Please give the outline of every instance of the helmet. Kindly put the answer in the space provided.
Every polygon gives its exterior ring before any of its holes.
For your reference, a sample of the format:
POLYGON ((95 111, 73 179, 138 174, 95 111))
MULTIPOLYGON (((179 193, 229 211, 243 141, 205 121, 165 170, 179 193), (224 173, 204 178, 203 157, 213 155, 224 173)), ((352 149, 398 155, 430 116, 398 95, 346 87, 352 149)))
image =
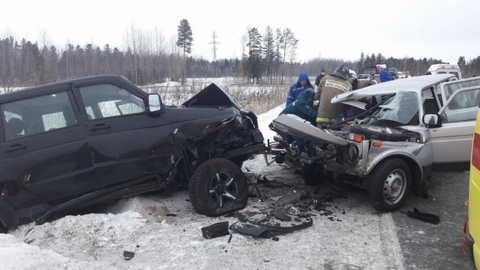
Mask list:
POLYGON ((350 70, 344 65, 342 65, 338 67, 332 75, 331 73, 331 75, 339 77, 346 80, 350 77, 349 76, 350 70))

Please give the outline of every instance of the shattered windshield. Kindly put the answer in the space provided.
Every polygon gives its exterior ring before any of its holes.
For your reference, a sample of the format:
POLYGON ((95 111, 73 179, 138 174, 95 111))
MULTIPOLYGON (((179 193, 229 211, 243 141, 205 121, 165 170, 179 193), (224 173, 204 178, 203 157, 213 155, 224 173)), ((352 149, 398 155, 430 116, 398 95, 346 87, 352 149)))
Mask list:
POLYGON ((373 124, 380 120, 387 120, 399 123, 403 125, 409 124, 418 123, 418 114, 420 102, 416 94, 412 92, 398 91, 396 95, 390 98, 381 104, 376 112, 367 121, 368 124, 373 124))

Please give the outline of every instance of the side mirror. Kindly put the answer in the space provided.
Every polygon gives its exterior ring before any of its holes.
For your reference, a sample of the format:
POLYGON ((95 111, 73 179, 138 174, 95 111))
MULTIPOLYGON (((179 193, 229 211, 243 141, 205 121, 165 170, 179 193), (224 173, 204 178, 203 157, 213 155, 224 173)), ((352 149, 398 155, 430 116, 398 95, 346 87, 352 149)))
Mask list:
POLYGON ((433 128, 437 127, 441 127, 442 125, 441 119, 438 114, 425 114, 423 117, 423 123, 427 126, 433 128))
POLYGON ((149 112, 156 112, 161 110, 161 103, 160 96, 157 94, 149 94, 148 97, 148 104, 149 112))

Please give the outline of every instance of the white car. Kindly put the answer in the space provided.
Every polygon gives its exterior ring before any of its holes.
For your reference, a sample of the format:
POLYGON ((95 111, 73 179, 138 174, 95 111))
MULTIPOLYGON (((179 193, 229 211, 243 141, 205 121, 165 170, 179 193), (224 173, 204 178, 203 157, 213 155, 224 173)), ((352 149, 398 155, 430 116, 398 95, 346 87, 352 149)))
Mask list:
MULTIPOLYGON (((480 78, 458 80, 451 74, 421 76, 392 81, 341 94, 334 97, 331 102, 347 104, 366 107, 364 101, 376 96, 386 98, 383 102, 364 113, 365 118, 357 118, 347 123, 340 123, 327 129, 321 129, 283 114, 272 121, 271 128, 281 134, 284 139, 288 135, 298 140, 309 141, 305 145, 305 150, 295 159, 303 164, 305 181, 310 184, 328 177, 338 182, 347 182, 367 189, 371 203, 379 211, 392 211, 398 209, 405 201, 410 189, 423 190, 427 179, 432 176, 432 172, 436 166, 456 165, 468 168, 472 139, 477 112, 480 102, 480 78)), ((288 144, 283 143, 288 149, 288 144)))

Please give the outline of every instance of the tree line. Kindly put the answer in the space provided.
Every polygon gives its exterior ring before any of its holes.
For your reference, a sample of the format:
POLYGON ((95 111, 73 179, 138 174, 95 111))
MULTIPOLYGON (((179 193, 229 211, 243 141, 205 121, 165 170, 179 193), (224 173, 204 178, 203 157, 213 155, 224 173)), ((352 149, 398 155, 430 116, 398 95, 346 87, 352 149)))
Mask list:
MULTIPOLYGON (((314 58, 302 63, 295 59, 299 41, 290 29, 274 29, 268 26, 263 34, 256 28, 248 28, 240 40, 242 47, 242 55, 240 59, 221 59, 212 61, 188 56, 193 45, 192 31, 186 20, 182 20, 178 28, 178 36, 168 41, 159 31, 147 32, 133 28, 128 30, 125 40, 125 51, 107 44, 101 48, 93 44, 80 45, 68 44, 63 48, 58 48, 53 45, 43 44, 25 39, 17 40, 12 36, 0 38, 0 86, 7 90, 13 87, 33 86, 86 76, 110 73, 124 76, 135 84, 142 85, 164 82, 168 80, 179 81, 188 78, 222 77, 231 76, 242 79, 246 83, 258 83, 269 84, 282 83, 285 77, 295 77, 301 72, 306 72, 313 77, 319 74, 322 68, 331 73, 341 64, 345 64, 360 73, 363 68, 381 63, 399 70, 409 71, 411 75, 424 75, 431 64, 442 63, 442 59, 424 59, 384 57, 381 53, 368 55, 362 53, 357 61, 345 61, 341 59, 314 58)), ((480 73, 480 56, 468 61, 463 57, 459 57, 458 62, 466 78, 480 73)))

